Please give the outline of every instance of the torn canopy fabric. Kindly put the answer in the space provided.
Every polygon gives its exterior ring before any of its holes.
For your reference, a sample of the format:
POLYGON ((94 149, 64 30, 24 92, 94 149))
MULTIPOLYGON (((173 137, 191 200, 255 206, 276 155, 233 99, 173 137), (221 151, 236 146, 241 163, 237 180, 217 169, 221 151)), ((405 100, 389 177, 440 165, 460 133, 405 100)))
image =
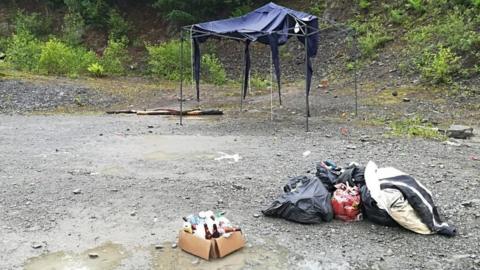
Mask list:
POLYGON ((250 42, 256 41, 270 46, 272 54, 272 60, 275 70, 279 92, 280 95, 280 71, 279 52, 278 47, 286 43, 291 36, 297 36, 300 42, 307 45, 306 51, 307 57, 307 72, 306 70, 307 96, 309 93, 313 71, 310 58, 315 57, 317 52, 319 36, 318 31, 318 17, 306 13, 293 10, 271 3, 270 3, 240 17, 238 17, 196 24, 188 28, 191 30, 194 51, 193 62, 194 77, 196 85, 197 100, 200 96, 199 84, 200 82, 200 67, 201 57, 199 44, 204 42, 211 37, 219 37, 236 39, 245 43, 244 60, 244 83, 243 94, 245 98, 248 87, 248 77, 250 69, 250 59, 249 48, 250 42))

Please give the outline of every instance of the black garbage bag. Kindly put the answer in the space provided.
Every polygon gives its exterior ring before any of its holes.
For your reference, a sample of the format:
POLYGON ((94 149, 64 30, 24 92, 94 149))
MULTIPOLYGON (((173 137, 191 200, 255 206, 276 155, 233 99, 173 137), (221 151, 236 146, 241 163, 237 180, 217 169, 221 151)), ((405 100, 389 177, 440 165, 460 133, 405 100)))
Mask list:
POLYGON ((330 193, 334 192, 336 190, 335 185, 340 183, 347 184, 347 182, 350 186, 363 185, 365 184, 365 176, 364 178, 365 171, 365 167, 359 165, 355 163, 352 163, 344 168, 335 166, 327 166, 327 161, 323 162, 316 163, 316 175, 322 182, 326 188, 330 193))
POLYGON ((288 220, 306 224, 319 223, 323 221, 331 221, 333 218, 333 212, 331 204, 331 195, 325 188, 320 180, 311 176, 299 176, 290 179, 284 189, 284 193, 279 196, 271 205, 271 206, 262 212, 265 216, 276 217, 280 217, 288 220))
POLYGON ((375 200, 371 197, 370 192, 365 184, 360 188, 362 204, 361 205, 362 209, 363 217, 377 224, 385 226, 398 226, 397 222, 391 218, 387 211, 379 208, 375 200))
POLYGON ((324 162, 320 162, 316 164, 316 176, 323 184, 328 191, 328 192, 332 193, 336 190, 335 185, 340 174, 341 174, 340 169, 332 169, 327 166, 324 162))
POLYGON ((350 186, 361 185, 359 186, 365 185, 365 167, 359 165, 355 163, 351 163, 351 164, 344 168, 343 169, 342 173, 340 175, 337 179, 337 183, 342 183, 346 184, 347 183, 347 181, 350 186))

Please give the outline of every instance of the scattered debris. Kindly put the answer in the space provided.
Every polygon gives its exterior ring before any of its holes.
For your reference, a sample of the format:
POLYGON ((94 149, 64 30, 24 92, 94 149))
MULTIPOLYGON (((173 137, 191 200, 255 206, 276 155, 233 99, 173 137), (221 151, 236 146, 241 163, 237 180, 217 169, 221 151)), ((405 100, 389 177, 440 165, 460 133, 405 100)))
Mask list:
POLYGON ((444 142, 444 144, 454 146, 461 146, 462 144, 456 141, 450 140, 448 140, 444 142))
POLYGON ((346 148, 347 149, 355 150, 357 147, 354 145, 347 145, 346 148))
POLYGON ((239 184, 234 183, 233 185, 232 183, 232 188, 238 190, 243 190, 247 189, 243 186, 239 184))
POLYGON ((135 114, 136 112, 136 110, 116 110, 112 111, 106 111, 107 114, 135 114))
POLYGON ((480 200, 478 199, 474 199, 472 200, 461 202, 461 205, 464 207, 471 207, 475 205, 475 204, 479 204, 480 202, 480 200))
POLYGON ((39 249, 43 247, 44 246, 40 243, 33 243, 31 247, 34 249, 39 249))
POLYGON ((362 135, 359 140, 362 142, 365 142, 370 140, 370 137, 366 135, 362 135))
POLYGON ((254 214, 253 215, 254 218, 258 218, 261 216, 257 213, 256 213, 254 214))
POLYGON ((323 79, 320 81, 319 88, 325 89, 329 87, 329 83, 328 79, 323 79))
MULTIPOLYGON (((118 110, 106 111, 107 114, 127 114, 148 115, 180 115, 181 113, 179 110, 174 109, 156 108, 157 109, 139 110, 118 110)), ((182 111, 182 116, 183 115, 189 116, 196 115, 223 115, 223 111, 216 109, 190 109, 192 110, 188 110, 182 111)))
POLYGON ((302 156, 303 154, 303 157, 306 157, 310 155, 311 153, 312 152, 308 150, 304 152, 303 152, 302 156))
MULTIPOLYGON (((221 156, 214 159, 218 161, 220 160, 227 159, 232 159, 234 163, 235 162, 238 162, 241 158, 241 157, 238 153, 233 155, 227 154, 223 152, 218 152, 221 156)), ((230 163, 232 163, 231 161, 230 163)))
POLYGON ((74 191, 73 189, 73 194, 77 195, 82 193, 81 189, 75 189, 74 191))
POLYGON ((473 136, 473 128, 468 126, 460 125, 451 125, 447 131, 446 130, 446 135, 451 138, 464 139, 466 139, 472 136, 473 136))

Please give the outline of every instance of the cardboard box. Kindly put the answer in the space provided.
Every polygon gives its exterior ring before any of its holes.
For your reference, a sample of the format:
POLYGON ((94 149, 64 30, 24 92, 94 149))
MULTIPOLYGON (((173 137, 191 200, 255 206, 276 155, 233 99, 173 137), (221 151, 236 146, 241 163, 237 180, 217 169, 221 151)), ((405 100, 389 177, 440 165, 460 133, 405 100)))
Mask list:
POLYGON ((226 238, 225 237, 221 237, 214 239, 209 240, 200 238, 193 235, 182 230, 179 234, 178 245, 181 249, 189 253, 207 260, 211 258, 221 258, 237 250, 242 248, 245 244, 245 240, 243 234, 240 232, 233 232, 230 237, 226 238))

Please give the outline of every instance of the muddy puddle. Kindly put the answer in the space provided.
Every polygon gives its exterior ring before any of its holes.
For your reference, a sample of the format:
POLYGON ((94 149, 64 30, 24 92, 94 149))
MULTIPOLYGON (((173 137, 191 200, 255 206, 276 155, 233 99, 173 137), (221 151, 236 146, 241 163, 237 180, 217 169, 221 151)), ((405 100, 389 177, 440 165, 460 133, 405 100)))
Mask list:
POLYGON ((172 243, 164 243, 164 248, 160 249, 155 249, 155 247, 141 248, 135 248, 133 252, 128 252, 119 244, 108 243, 103 245, 78 254, 63 252, 57 252, 43 255, 29 259, 24 266, 24 270, 113 270, 118 268, 125 262, 131 258, 134 252, 145 251, 149 252, 150 256, 148 263, 151 270, 169 270, 176 269, 187 270, 191 269, 202 270, 212 270, 269 269, 284 269, 288 264, 288 259, 291 255, 286 248, 279 246, 248 246, 238 251, 223 258, 206 261, 182 251, 180 248, 172 248, 172 243), (98 254, 98 258, 89 258, 90 253, 98 254))
MULTIPOLYGON (((207 115, 203 116, 185 116, 183 119, 184 122, 193 121, 213 122, 216 122, 224 119, 224 116, 222 115, 207 115)), ((178 122, 179 122, 179 116, 167 116, 166 118, 171 121, 178 122)))
POLYGON ((262 246, 245 247, 240 250, 221 259, 215 259, 208 261, 198 258, 185 252, 178 248, 173 249, 166 243, 166 248, 159 250, 152 250, 152 269, 157 270, 177 269, 213 270, 229 270, 252 269, 284 269, 287 265, 290 254, 286 248, 279 246, 272 247, 262 246))
POLYGON ((107 243, 103 245, 86 251, 79 254, 63 252, 64 251, 42 255, 38 257, 32 258, 27 261, 24 267, 25 270, 112 270, 120 266, 122 260, 129 256, 126 251, 121 245, 111 243, 107 243), (89 257, 94 253, 99 257, 93 258, 89 257))
POLYGON ((148 160, 176 160, 183 159, 192 160, 196 159, 207 160, 212 160, 219 155, 218 152, 229 148, 234 141, 234 138, 230 136, 217 137, 201 136, 172 136, 165 135, 161 136, 157 136, 147 137, 146 139, 150 144, 150 149, 155 151, 150 151, 144 154, 144 158, 148 160))

